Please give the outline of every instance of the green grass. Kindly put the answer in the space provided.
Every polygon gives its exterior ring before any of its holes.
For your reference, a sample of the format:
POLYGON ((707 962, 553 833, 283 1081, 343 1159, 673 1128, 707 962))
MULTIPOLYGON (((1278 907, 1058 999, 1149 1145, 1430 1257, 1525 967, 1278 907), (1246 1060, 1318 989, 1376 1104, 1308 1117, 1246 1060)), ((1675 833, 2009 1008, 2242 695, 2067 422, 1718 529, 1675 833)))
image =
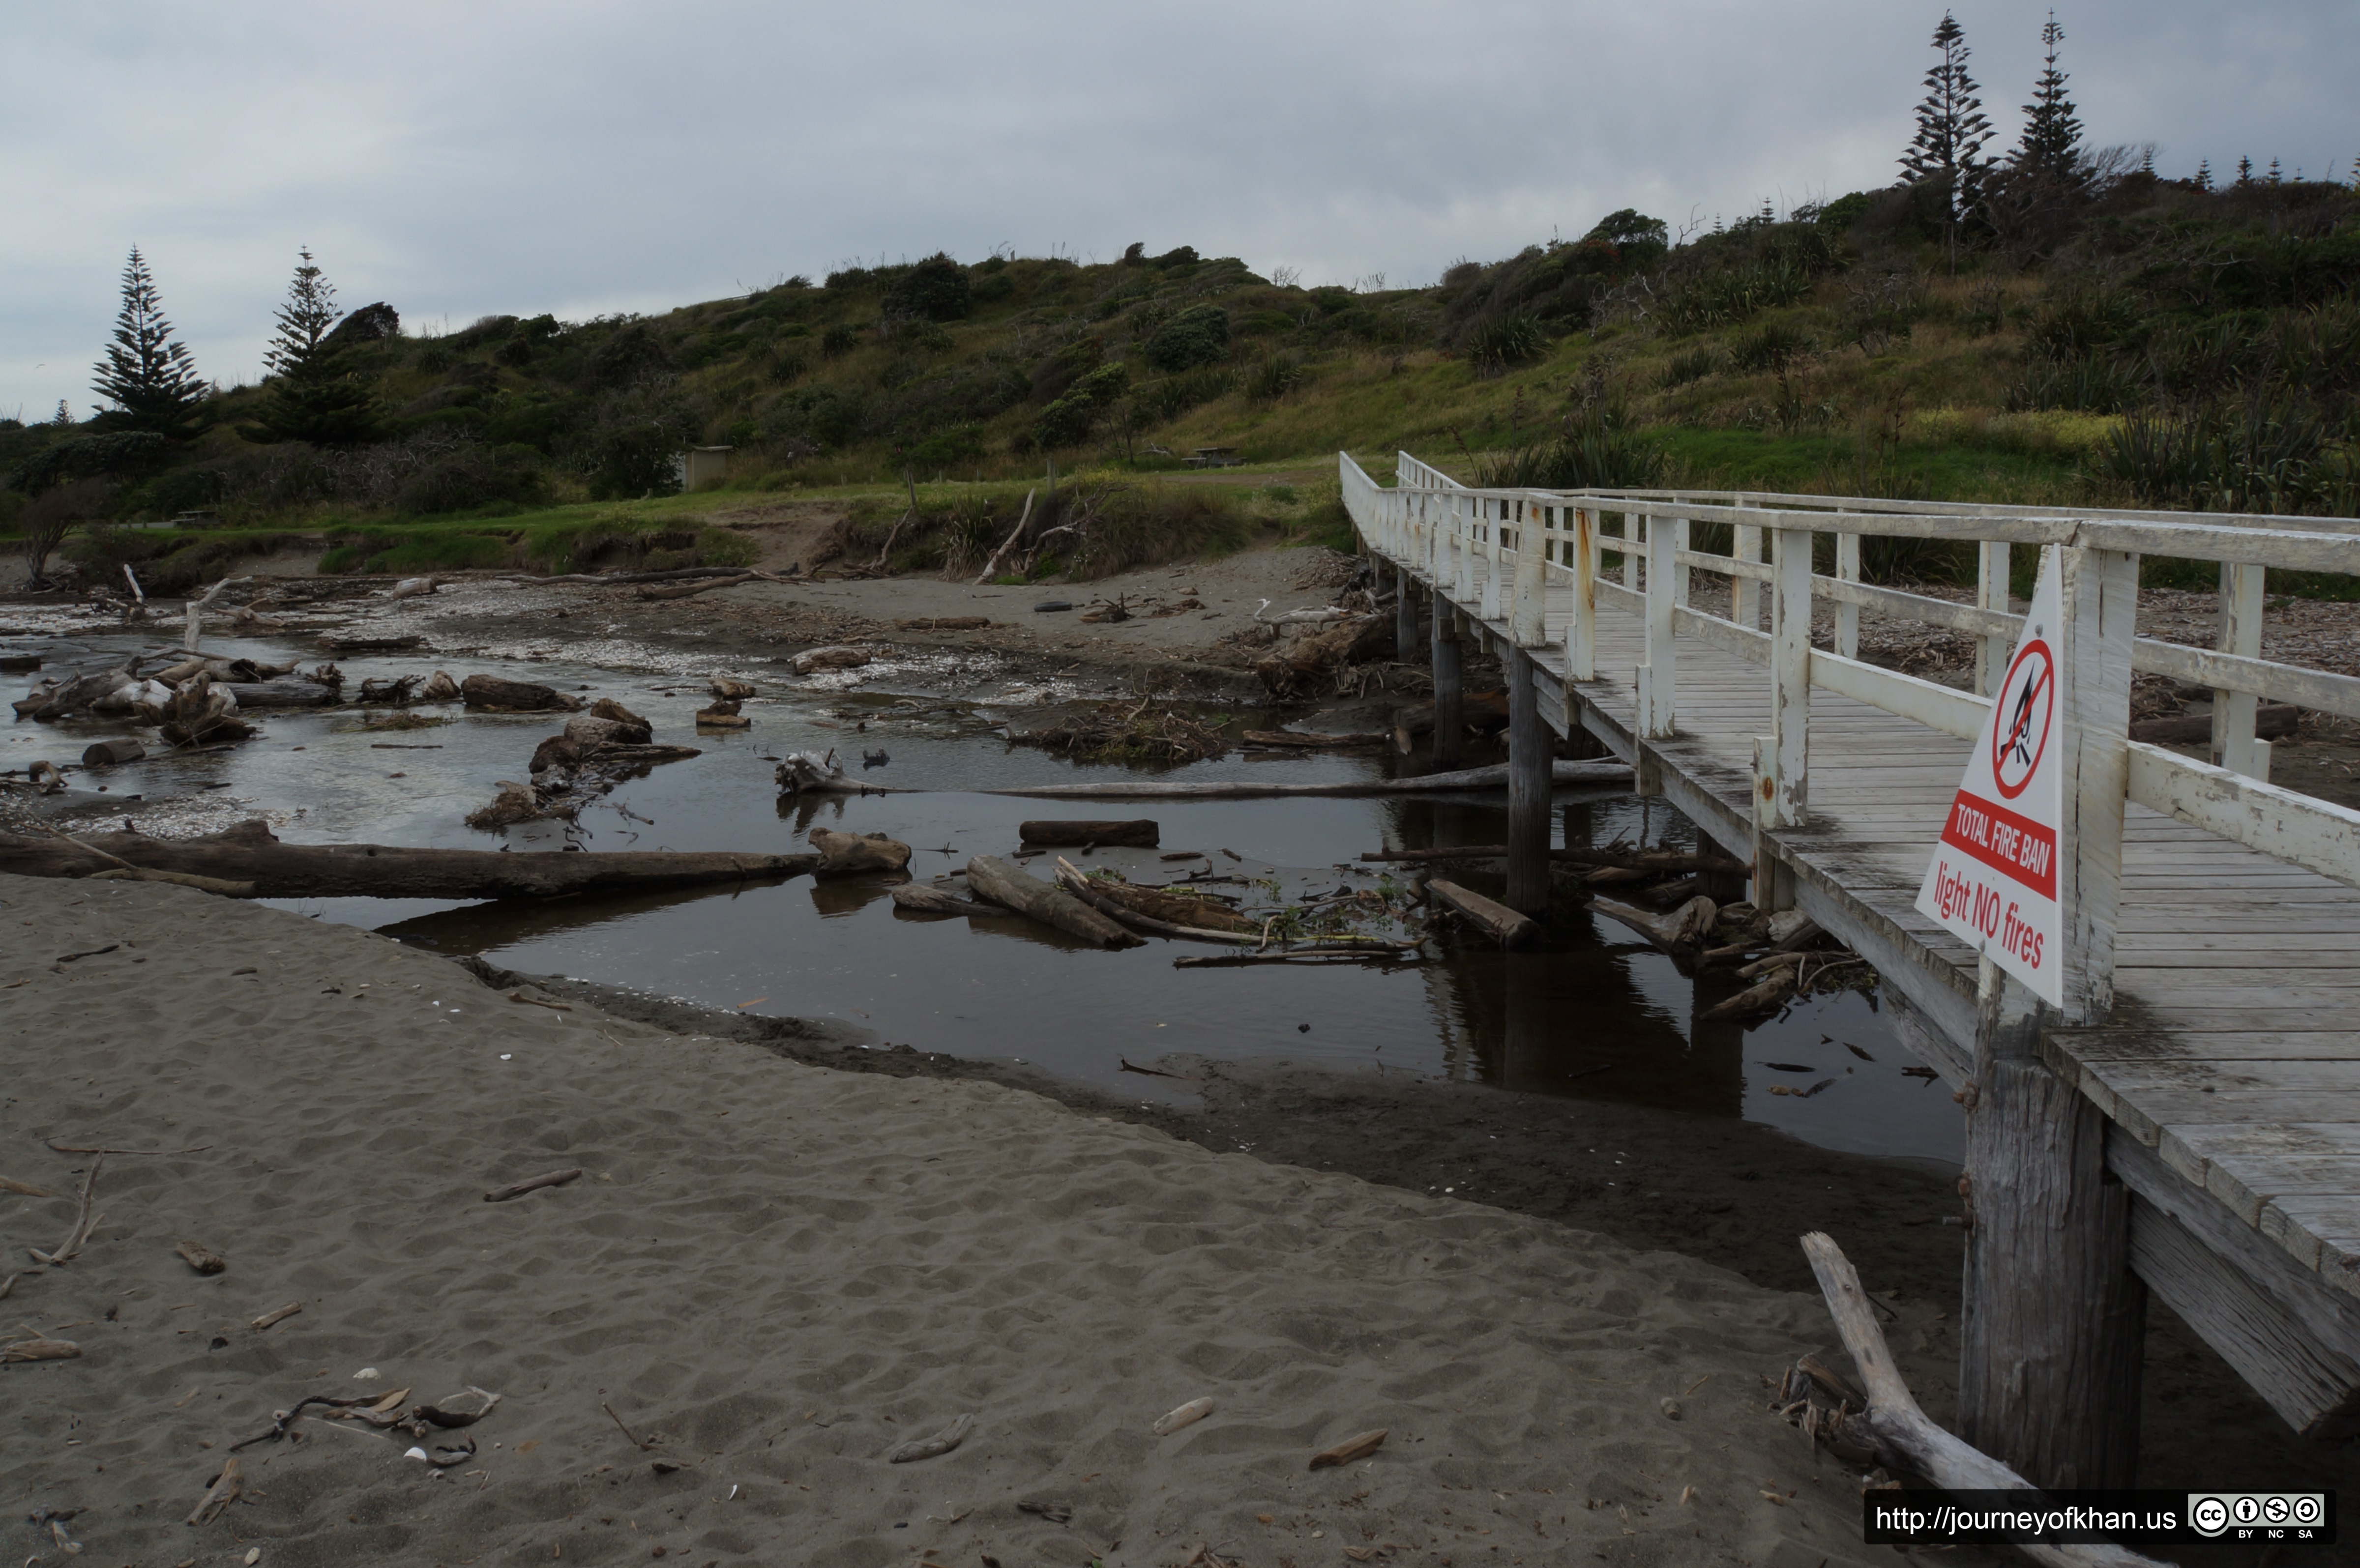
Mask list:
POLYGON ((661 570, 697 565, 743 565, 759 553, 752 540, 672 507, 642 511, 604 506, 569 506, 475 524, 378 524, 332 530, 318 569, 324 573, 398 574, 508 567, 548 573, 611 569, 661 570))

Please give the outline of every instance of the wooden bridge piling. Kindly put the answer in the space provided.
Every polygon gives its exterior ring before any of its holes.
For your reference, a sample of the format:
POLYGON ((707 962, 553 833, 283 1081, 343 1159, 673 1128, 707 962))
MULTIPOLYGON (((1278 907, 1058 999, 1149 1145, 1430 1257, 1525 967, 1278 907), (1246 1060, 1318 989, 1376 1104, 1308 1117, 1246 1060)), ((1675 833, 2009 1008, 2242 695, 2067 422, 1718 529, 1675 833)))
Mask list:
POLYGON ((1509 702, 1509 783, 1505 903, 1523 913, 1540 917, 1547 912, 1550 888, 1549 834, 1551 817, 1551 768, 1555 736, 1544 718, 1534 662, 1528 650, 1519 648, 1512 652, 1507 666, 1509 702))
POLYGON ((1964 1440, 2044 1487, 2121 1487, 2135 1485, 2147 1290, 2129 1269, 2129 1196, 2105 1167, 2106 1119, 2094 1105, 2058 1078, 2038 1055, 2043 1004, 1986 959, 1982 966, 1974 1075, 1967 1091, 1967 1165, 1961 1185, 1967 1227, 1962 1288, 1959 1428, 1964 1440))
POLYGON ((1432 735, 1432 766, 1438 771, 1459 767, 1463 757, 1464 722, 1461 659, 1457 614, 1437 590, 1431 622, 1431 672, 1434 690, 1434 714, 1432 735))

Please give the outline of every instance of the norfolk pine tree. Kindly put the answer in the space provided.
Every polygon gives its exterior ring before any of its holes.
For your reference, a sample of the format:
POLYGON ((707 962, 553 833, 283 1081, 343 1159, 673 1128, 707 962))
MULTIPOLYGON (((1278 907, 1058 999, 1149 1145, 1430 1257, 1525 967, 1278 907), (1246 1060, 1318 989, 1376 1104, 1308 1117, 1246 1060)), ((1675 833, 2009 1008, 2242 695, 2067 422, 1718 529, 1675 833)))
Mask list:
POLYGON ((191 425, 208 392, 207 383, 195 372, 187 348, 173 338, 173 328, 163 313, 156 284, 137 246, 132 248, 122 278, 120 308, 111 346, 94 367, 93 389, 115 407, 101 411, 99 424, 105 429, 147 430, 181 441, 194 433, 191 425))
POLYGON ((2045 66, 2036 83, 2034 102, 2023 107, 2027 119, 2021 139, 2010 160, 2014 169, 2067 191, 2079 191, 2088 180, 2088 169, 2075 106, 2066 95, 2067 75, 2058 69, 2059 45, 2065 36, 2052 11, 2041 33, 2045 66))
POLYGON ((370 387, 344 366, 341 351, 326 342, 340 314, 334 306, 334 293, 307 248, 301 250, 286 301, 274 312, 279 326, 264 358, 271 375, 268 397, 257 419, 239 428, 239 434, 252 442, 300 441, 318 445, 343 445, 366 441, 374 434, 375 414, 370 387))
POLYGON ((1970 52, 1963 41, 1963 31, 1948 11, 1933 35, 1931 45, 1941 56, 1924 79, 1928 93, 1917 111, 1918 131, 1901 160, 1911 183, 1929 185, 1942 205, 1945 239, 1950 267, 1955 271, 1958 231, 1962 222, 1981 205, 1988 163, 1978 155, 1994 134, 1966 66, 1970 52))

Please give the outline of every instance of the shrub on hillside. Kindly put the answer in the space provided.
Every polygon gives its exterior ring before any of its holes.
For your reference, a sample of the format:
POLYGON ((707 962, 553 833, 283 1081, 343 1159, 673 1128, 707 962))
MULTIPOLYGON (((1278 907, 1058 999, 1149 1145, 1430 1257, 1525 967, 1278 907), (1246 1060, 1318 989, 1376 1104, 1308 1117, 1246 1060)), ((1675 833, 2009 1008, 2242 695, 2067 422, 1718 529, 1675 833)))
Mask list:
POLYGON ((1655 290, 1659 301, 1654 315, 1665 332, 1682 333, 1734 325, 1765 310, 1798 304, 1810 291, 1819 278, 1841 266, 1834 235, 1815 223, 1749 222, 1727 232, 1700 240, 1674 254, 1655 290))
POLYGON ((1547 340, 1537 318, 1529 312, 1517 310, 1480 319, 1463 343, 1470 359, 1485 373, 1496 374, 1510 366, 1537 359, 1546 351, 1547 340))
POLYGON ((884 303, 887 313, 934 321, 955 321, 967 316, 970 307, 971 285, 967 270, 943 252, 916 263, 893 281, 885 291, 884 303))
POLYGON ((610 332, 590 354, 583 367, 583 378, 591 389, 618 389, 663 373, 671 367, 672 356, 665 344, 645 322, 631 322, 610 332))
POLYGON ((1133 397, 1142 430, 1171 421, 1193 408, 1229 393, 1239 384, 1236 373, 1226 365, 1212 365, 1146 384, 1133 397))
POLYGON ((1291 350, 1272 354, 1255 363, 1245 374, 1243 388, 1248 398, 1257 404, 1278 401, 1305 379, 1306 372, 1302 357, 1291 350))
POLYGON ((2042 356, 2027 359, 2023 376, 2009 386, 2004 396, 2005 407, 2015 411, 2065 411, 2113 414, 2140 406, 2146 399, 2146 387, 2126 366, 2108 356, 2086 355, 2061 361, 2042 356))
POLYGON ((1660 446, 1630 427, 1628 411, 1604 399, 1593 402, 1579 415, 1569 419, 1558 439, 1513 451, 1481 466, 1481 485, 1495 488, 1584 489, 1653 488, 1663 476, 1666 458, 1660 446))
POLYGON ((762 427, 766 436, 823 451, 841 448, 858 439, 868 426, 868 398, 859 388, 829 383, 803 386, 778 397, 763 414, 762 427))
POLYGON ((2166 416, 2132 415, 2099 445, 2100 472, 2127 485, 2143 504, 2152 506, 2216 511, 2350 516, 2360 507, 2360 467, 2350 450, 2334 447, 2330 425, 2315 409, 2296 400, 2255 400, 2234 411, 2218 407, 2166 416))
POLYGON ((1122 361, 1105 364, 1073 384, 1065 395, 1044 407, 1034 419, 1031 431, 1032 444, 1042 450, 1052 451, 1083 444, 1105 420, 1129 385, 1129 370, 1122 361))
POLYGON ((1726 367, 1730 357, 1718 344, 1708 343, 1672 355, 1666 363, 1659 384, 1668 390, 1698 381, 1726 367))
POLYGON ((1217 305, 1200 304, 1179 311, 1157 326, 1143 346, 1143 354, 1152 367, 1173 375, 1220 361, 1228 353, 1230 333, 1228 313, 1217 305))
POLYGON ((1813 344, 1809 337, 1787 321, 1773 321, 1755 332, 1738 338, 1731 348, 1731 363, 1737 371, 1751 373, 1782 373, 1797 360, 1811 351, 1813 344))

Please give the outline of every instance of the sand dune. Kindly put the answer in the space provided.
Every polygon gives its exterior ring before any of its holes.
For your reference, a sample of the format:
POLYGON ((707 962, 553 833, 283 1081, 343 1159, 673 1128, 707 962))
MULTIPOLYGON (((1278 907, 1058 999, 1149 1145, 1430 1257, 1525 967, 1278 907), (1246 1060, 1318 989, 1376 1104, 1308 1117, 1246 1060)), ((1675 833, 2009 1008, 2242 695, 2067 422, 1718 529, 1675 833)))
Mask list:
MULTIPOLYGON (((1242 1564, 1616 1563, 1801 1564, 1863 1560, 1855 1484, 1765 1409, 1764 1376, 1831 1339, 1821 1307, 1670 1253, 1643 1254, 1535 1219, 1205 1149, 989 1083, 891 1078, 803 1066, 748 1046, 508 1000, 446 962, 361 932, 164 886, 0 879, 0 1021, 8 1066, 0 1173, 61 1196, 0 1196, 0 1234, 21 1277, 1 1315, 80 1343, 82 1358, 5 1367, 0 1472, 11 1509, 73 1508, 86 1563, 297 1564, 533 1563, 1180 1564, 1199 1546, 1242 1564), (442 1475, 404 1454, 414 1441, 311 1419, 243 1454, 248 1496, 208 1526, 183 1523, 228 1448, 306 1396, 410 1389, 428 1399, 473 1385, 502 1395, 470 1458, 442 1475), (45 1143, 191 1152, 106 1156, 84 1256, 58 1270, 24 1261, 65 1234, 90 1160, 45 1143), (886 1452, 973 1412, 973 1432, 944 1457, 889 1465, 886 1452), (1341 1469, 1307 1470, 1317 1449, 1382 1427, 1383 1447, 1341 1469), (581 1180, 497 1204, 482 1195, 501 1182, 578 1165, 581 1180), (226 1256, 226 1273, 201 1279, 172 1253, 187 1238, 226 1256), (1155 1419, 1201 1396, 1213 1414, 1162 1439, 1155 1419), (303 1311, 259 1332, 251 1320, 292 1301, 303 1311)), ((57 1552, 18 1521, 18 1554, 57 1552)))

